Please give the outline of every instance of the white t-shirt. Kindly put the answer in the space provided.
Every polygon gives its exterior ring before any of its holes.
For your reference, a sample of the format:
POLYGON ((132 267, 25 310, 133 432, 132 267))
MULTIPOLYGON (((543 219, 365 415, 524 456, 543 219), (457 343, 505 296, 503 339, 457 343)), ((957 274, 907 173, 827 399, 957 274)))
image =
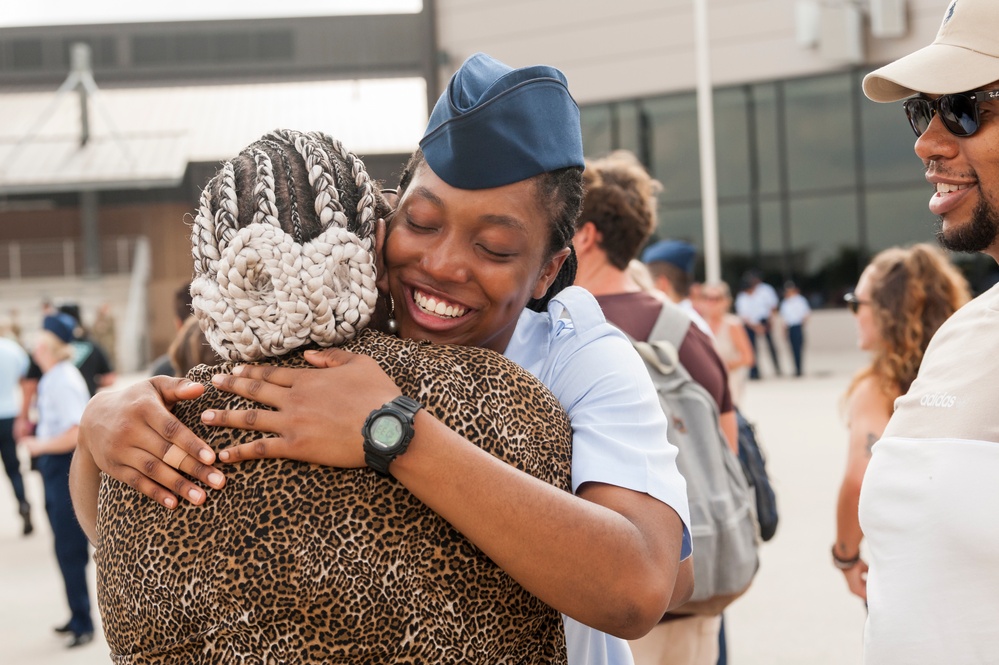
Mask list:
POLYGON ((29 366, 29 359, 27 354, 19 344, 8 338, 0 337, 0 377, 4 377, 0 386, 0 419, 11 419, 16 417, 19 413, 21 405, 21 396, 20 379, 24 378, 29 366))
MULTIPOLYGON (((538 377, 556 396, 569 415, 573 430, 571 483, 574 491, 587 482, 600 482, 646 493, 673 507, 684 523, 683 559, 690 554, 689 516, 685 482, 675 464, 677 449, 666 440, 667 422, 647 369, 623 332, 606 322, 595 297, 580 287, 570 287, 553 298, 546 313, 523 312, 505 355, 538 377)), ((570 665, 626 665, 634 662, 627 641, 605 634, 564 616, 570 665)))
POLYGON ((36 400, 39 420, 36 429, 37 438, 48 439, 57 436, 79 424, 86 406, 90 399, 90 394, 85 381, 77 368, 68 360, 59 363, 45 372, 39 381, 36 400))
POLYGON ((787 326, 802 325, 812 311, 806 298, 799 293, 786 298, 780 303, 779 312, 781 318, 787 326))
POLYGON ((995 517, 999 499, 999 414, 996 407, 996 378, 999 373, 999 285, 963 307, 941 326, 928 346, 917 377, 906 394, 896 400, 895 409, 881 440, 876 444, 862 485, 859 514, 869 552, 868 598, 869 614, 865 630, 865 662, 871 665, 936 665, 944 662, 965 665, 995 663, 999 657, 999 520, 995 517))
POLYGON ((764 282, 759 282, 752 292, 743 291, 738 294, 735 301, 735 309, 740 318, 749 323, 758 323, 769 319, 774 309, 778 307, 779 299, 775 289, 770 285, 764 282))

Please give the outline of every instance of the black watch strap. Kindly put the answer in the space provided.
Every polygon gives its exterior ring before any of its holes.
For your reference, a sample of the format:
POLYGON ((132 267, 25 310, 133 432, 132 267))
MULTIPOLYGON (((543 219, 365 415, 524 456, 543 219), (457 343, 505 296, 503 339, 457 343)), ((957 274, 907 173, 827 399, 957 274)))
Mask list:
POLYGON ((375 410, 368 417, 363 428, 365 461, 369 468, 384 476, 390 476, 389 465, 397 457, 405 452, 414 434, 413 424, 417 411, 424 407, 421 403, 406 396, 399 396, 375 410), (403 437, 397 445, 391 450, 381 450, 370 443, 368 429, 373 420, 380 416, 397 417, 402 421, 404 433, 403 437))

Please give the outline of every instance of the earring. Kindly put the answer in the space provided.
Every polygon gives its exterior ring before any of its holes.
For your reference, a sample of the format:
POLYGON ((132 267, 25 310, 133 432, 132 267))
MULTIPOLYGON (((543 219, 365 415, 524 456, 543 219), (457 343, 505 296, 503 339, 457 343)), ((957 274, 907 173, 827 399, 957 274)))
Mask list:
POLYGON ((387 332, 393 336, 398 334, 398 324, 394 317, 395 313, 395 309, 394 300, 390 292, 389 294, 390 306, 387 323, 386 324, 387 332))

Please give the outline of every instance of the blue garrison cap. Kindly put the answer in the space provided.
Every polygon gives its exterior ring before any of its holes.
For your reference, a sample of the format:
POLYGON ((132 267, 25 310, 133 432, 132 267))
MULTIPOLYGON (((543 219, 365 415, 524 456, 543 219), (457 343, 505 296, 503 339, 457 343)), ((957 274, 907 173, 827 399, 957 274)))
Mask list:
POLYGON ((542 65, 514 69, 483 53, 477 53, 466 60, 454 75, 433 109, 426 132, 420 144, 427 163, 438 176, 451 186, 462 189, 482 189, 503 186, 560 168, 584 165, 579 109, 569 92, 564 74, 556 68, 542 65))
POLYGON ((672 264, 689 274, 693 274, 695 265, 696 249, 693 245, 684 241, 676 240, 662 240, 651 245, 643 251, 641 259, 643 263, 664 262, 672 264))
POLYGON ((58 312, 58 313, 47 315, 43 321, 43 329, 52 333, 64 343, 69 343, 73 341, 75 336, 76 320, 66 313, 58 312))

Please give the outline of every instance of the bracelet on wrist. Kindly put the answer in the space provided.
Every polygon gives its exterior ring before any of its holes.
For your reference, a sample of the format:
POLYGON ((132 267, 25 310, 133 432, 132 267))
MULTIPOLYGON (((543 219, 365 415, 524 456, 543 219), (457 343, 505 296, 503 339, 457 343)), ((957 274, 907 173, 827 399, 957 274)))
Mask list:
POLYGON ((857 554, 853 558, 843 559, 837 556, 835 544, 832 548, 832 556, 834 565, 839 569, 845 571, 851 569, 859 563, 860 559, 860 554, 859 549, 857 554))

